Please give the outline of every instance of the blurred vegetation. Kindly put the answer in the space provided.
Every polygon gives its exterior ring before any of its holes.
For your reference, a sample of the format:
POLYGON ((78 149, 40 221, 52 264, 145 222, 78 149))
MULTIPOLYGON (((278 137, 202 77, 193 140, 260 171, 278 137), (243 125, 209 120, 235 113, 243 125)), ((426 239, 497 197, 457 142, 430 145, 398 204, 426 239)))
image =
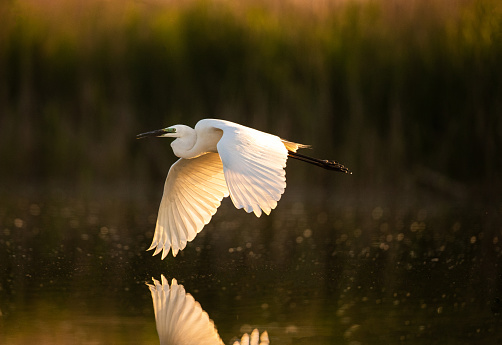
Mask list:
MULTIPOLYGON (((39 294, 52 303, 91 312, 153 317, 145 280, 165 274, 178 278, 212 316, 226 340, 239 332, 240 322, 287 326, 291 318, 299 324, 334 329, 330 334, 343 334, 350 325, 362 325, 352 340, 380 342, 391 340, 463 342, 499 339, 500 319, 493 319, 488 305, 502 291, 500 226, 502 173, 502 6, 498 0, 352 1, 263 0, 103 1, 9 0, 0 3, 0 263, 0 322, 17 331, 20 320, 39 294), (310 155, 339 160, 355 171, 353 176, 336 175, 291 162, 287 180, 303 178, 316 184, 291 183, 283 200, 270 216, 258 219, 235 209, 228 199, 202 233, 179 256, 162 261, 145 251, 153 235, 162 181, 175 158, 166 140, 135 140, 135 134, 179 123, 190 125, 207 116, 231 120, 313 146, 310 155), (466 201, 463 205, 427 197, 430 189, 466 201), (95 185, 102 194, 87 196, 72 192, 72 187, 95 185), (496 201, 471 197, 477 190, 491 191, 496 201), (245 307, 254 317, 235 321, 245 307), (408 193, 410 186, 424 187, 425 193, 408 193), (347 315, 354 321, 344 324, 347 315), (369 194, 377 188, 384 192, 369 194)), ((115 332, 130 336, 119 323, 115 332)), ((151 340, 153 322, 145 332, 151 340)))
POLYGON ((0 6, 0 143, 1 179, 36 180, 68 178, 84 181, 140 178, 146 180, 153 174, 164 174, 174 160, 168 146, 134 141, 134 134, 178 123, 193 125, 201 118, 213 117, 231 120, 314 146, 313 155, 340 160, 356 173, 350 183, 366 186, 410 180, 448 189, 450 185, 501 186, 502 158, 502 8, 497 0, 470 0, 405 2, 395 1, 336 1, 319 3, 307 1, 151 1, 33 1, 4 1, 0 6))

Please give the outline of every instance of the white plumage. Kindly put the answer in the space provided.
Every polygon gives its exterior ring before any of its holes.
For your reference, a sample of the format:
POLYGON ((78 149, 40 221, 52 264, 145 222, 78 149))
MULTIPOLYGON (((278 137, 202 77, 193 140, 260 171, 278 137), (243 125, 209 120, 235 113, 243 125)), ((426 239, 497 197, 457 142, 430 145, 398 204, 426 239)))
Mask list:
POLYGON ((164 191, 158 214, 154 237, 149 250, 155 249, 154 255, 161 253, 163 260, 172 248, 173 256, 186 247, 210 220, 215 213, 223 198, 229 196, 236 208, 252 212, 259 218, 263 212, 268 215, 277 205, 286 187, 285 168, 288 156, 332 170, 349 172, 344 166, 334 161, 319 160, 296 153, 297 149, 308 146, 281 139, 277 136, 228 121, 213 119, 203 119, 198 122, 194 129, 184 125, 178 125, 138 135, 137 139, 152 136, 176 138, 171 144, 174 154, 180 158, 170 169, 165 184, 164 191))
POLYGON ((163 196, 159 209, 154 237, 150 249, 155 249, 154 256, 161 251, 163 260, 172 247, 173 257, 186 246, 187 242, 192 241, 195 237, 210 220, 215 213, 223 198, 229 195, 224 176, 222 163, 217 153, 209 153, 192 159, 179 159, 170 169, 165 184, 163 196))
POLYGON ((251 212, 260 217, 263 212, 268 214, 275 208, 285 189, 285 168, 289 149, 295 150, 302 145, 285 141, 276 136, 224 120, 205 119, 198 122, 194 129, 183 125, 178 125, 140 135, 137 137, 156 136, 177 138, 171 144, 174 152, 180 159, 170 168, 165 184, 164 191, 158 214, 154 237, 150 249, 155 249, 154 255, 162 252, 163 260, 171 248, 174 256, 194 239, 215 213, 223 198, 229 196, 236 208, 251 212))

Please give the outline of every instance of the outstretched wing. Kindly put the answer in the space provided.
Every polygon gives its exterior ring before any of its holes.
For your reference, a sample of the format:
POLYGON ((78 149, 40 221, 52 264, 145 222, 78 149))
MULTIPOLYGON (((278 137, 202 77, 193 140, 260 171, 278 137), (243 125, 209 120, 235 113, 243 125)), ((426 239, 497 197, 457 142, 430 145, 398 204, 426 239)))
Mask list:
POLYGON ((217 127, 223 130, 223 135, 216 146, 222 162, 225 177, 232 201, 238 209, 242 208, 247 212, 253 212, 259 217, 263 210, 267 215, 275 208, 286 188, 285 169, 288 151, 280 138, 276 136, 243 126, 222 121, 217 127))
POLYGON ((156 248, 153 256, 161 252, 163 260, 172 247, 173 257, 186 246, 187 242, 192 241, 195 237, 210 220, 220 205, 222 199, 229 194, 224 175, 222 161, 217 153, 208 153, 196 158, 190 159, 180 159, 171 166, 165 183, 163 195, 158 214, 154 237, 149 250, 156 248))
POLYGON ((224 345, 218 334, 213 322, 199 304, 191 295, 186 293, 183 285, 178 285, 176 280, 173 279, 170 287, 164 275, 161 276, 162 284, 153 278, 154 285, 148 284, 151 292, 154 308, 157 330, 161 345, 224 345))

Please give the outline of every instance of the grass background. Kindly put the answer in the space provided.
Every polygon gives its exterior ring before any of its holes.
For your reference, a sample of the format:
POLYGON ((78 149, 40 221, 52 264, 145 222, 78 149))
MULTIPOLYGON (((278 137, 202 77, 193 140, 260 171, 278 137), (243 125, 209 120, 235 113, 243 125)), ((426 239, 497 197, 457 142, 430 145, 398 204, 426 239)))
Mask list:
MULTIPOLYGON (((502 158, 502 9, 497 0, 420 1, 334 1, 318 2, 285 0, 265 1, 114 1, 27 1, 4 1, 0 7, 1 28, 0 41, 0 179, 18 181, 71 180, 84 187, 97 181, 134 180, 147 181, 152 177, 164 176, 173 160, 167 141, 159 144, 156 140, 137 142, 134 134, 179 123, 193 126, 201 118, 213 117, 234 121, 296 141, 313 145, 312 155, 342 161, 354 171, 353 177, 342 182, 350 188, 398 185, 425 185, 454 196, 471 189, 492 191, 501 186, 502 158)), ((298 164, 292 176, 306 177, 306 173, 298 164)))
POLYGON ((143 281, 163 274, 178 278, 209 313, 225 340, 240 333, 241 321, 266 325, 275 344, 290 321, 306 327, 297 334, 316 333, 319 328, 331 337, 325 343, 357 341, 388 344, 393 341, 459 343, 499 341, 500 318, 495 319, 488 306, 502 292, 500 235, 502 170, 502 8, 498 0, 346 1, 266 0, 102 1, 13 0, 0 2, 0 264, 0 330, 4 324, 13 345, 36 340, 43 343, 69 343, 86 335, 91 339, 124 339, 120 343, 141 343, 136 337, 154 338, 151 303, 143 281), (166 139, 135 140, 135 134, 179 123, 190 125, 207 116, 231 120, 313 146, 310 155, 342 161, 355 173, 351 177, 288 161, 288 188, 277 209, 268 217, 257 218, 237 211, 227 199, 211 222, 179 256, 161 261, 146 251, 153 235, 162 182, 175 158, 166 139), (120 315, 141 317, 138 324, 124 322, 120 315), (346 335, 350 325, 362 325, 355 335, 346 335), (242 309, 250 313, 236 321, 242 309))

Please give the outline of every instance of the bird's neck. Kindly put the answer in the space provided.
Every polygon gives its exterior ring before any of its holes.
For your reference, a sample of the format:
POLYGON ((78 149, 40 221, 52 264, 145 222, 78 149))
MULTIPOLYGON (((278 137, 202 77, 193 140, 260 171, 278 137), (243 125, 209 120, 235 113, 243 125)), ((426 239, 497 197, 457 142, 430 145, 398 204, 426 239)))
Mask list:
POLYGON ((176 138, 171 144, 174 154, 178 157, 188 159, 195 158, 203 154, 210 152, 217 152, 217 143, 221 138, 223 133, 221 130, 214 128, 200 128, 196 130, 190 128, 190 131, 185 132, 182 137, 176 138))
POLYGON ((181 158, 191 158, 192 154, 191 151, 194 147, 197 140, 197 136, 196 132, 192 129, 191 131, 187 131, 182 137, 179 137, 173 141, 172 140, 171 146, 175 155, 181 158))

